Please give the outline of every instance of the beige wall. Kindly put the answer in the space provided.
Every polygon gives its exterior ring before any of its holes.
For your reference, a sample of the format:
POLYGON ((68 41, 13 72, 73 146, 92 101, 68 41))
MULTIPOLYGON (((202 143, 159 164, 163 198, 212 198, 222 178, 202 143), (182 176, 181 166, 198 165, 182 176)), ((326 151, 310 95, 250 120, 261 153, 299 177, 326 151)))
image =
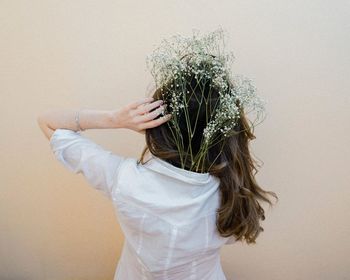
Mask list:
MULTIPOLYGON (((176 33, 189 34, 193 27, 209 32, 220 25, 230 32, 229 45, 236 55, 235 72, 244 74, 254 79, 261 95, 268 100, 268 117, 256 130, 257 139, 251 143, 254 153, 264 164, 257 176, 264 188, 275 191, 281 200, 274 209, 265 205, 267 219, 262 224, 265 230, 254 247, 240 244, 225 247, 222 251, 222 262, 228 280, 350 279, 349 206, 350 113, 349 86, 349 52, 350 46, 348 12, 350 7, 348 1, 140 1, 10 1, 1 0, 0 5, 0 44, 1 140, 0 249, 0 279, 112 279, 121 251, 123 237, 110 202, 87 185, 83 178, 68 172, 54 159, 47 140, 38 128, 36 116, 48 108, 87 108, 114 109, 146 94, 151 78, 146 69, 145 57, 162 38, 176 33)), ((99 143, 119 154, 137 157, 143 148, 144 137, 123 129, 119 131, 95 130, 84 132, 99 143)))

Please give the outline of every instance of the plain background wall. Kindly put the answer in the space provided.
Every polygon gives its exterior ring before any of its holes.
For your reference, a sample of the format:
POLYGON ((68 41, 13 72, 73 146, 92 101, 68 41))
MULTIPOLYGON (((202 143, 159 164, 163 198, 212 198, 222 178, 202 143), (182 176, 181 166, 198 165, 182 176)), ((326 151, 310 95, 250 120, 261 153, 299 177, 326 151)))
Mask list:
MULTIPOLYGON (((146 95, 152 78, 146 67, 145 58, 163 38, 178 33, 189 35, 193 27, 207 33, 221 26, 229 32, 228 46, 235 54, 234 72, 254 79, 260 95, 267 100, 267 119, 254 130, 257 137, 251 144, 254 154, 263 164, 256 178, 265 189, 275 191, 280 200, 272 210, 265 203, 266 219, 262 224, 265 230, 258 239, 256 245, 235 244, 222 249, 222 263, 228 280, 350 279, 349 172, 350 145, 349 52, 350 46, 349 1, 248 1, 168 1, 10 1, 0 0, 0 57, 1 126, 0 260, 0 279, 112 279, 124 240, 110 201, 86 184, 83 177, 69 172, 55 160, 47 141, 36 123, 37 114, 51 108, 78 108, 115 109, 146 95)), ((144 144, 144 136, 121 128, 117 131, 107 130, 91 130, 83 133, 103 146, 125 156, 138 157, 144 144)))

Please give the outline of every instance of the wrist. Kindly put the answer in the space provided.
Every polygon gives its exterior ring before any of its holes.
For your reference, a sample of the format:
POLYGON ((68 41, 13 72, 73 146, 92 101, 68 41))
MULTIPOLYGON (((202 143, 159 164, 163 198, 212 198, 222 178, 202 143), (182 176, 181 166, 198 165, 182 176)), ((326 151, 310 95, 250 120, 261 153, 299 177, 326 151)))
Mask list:
POLYGON ((119 110, 113 110, 110 112, 110 116, 112 127, 113 128, 123 128, 120 117, 120 113, 119 110))

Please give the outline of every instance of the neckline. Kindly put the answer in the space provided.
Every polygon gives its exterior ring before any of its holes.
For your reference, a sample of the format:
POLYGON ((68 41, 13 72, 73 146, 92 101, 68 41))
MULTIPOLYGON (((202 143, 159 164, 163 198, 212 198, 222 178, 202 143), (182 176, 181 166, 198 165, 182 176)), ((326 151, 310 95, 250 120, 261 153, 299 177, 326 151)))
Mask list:
POLYGON ((206 183, 211 179, 212 175, 208 172, 204 173, 200 173, 180 168, 176 166, 175 166, 168 162, 162 159, 157 157, 152 154, 151 156, 151 160, 153 160, 158 166, 163 167, 164 172, 165 171, 169 171, 167 173, 171 172, 172 173, 183 178, 185 181, 198 183, 198 182, 202 183, 206 183))

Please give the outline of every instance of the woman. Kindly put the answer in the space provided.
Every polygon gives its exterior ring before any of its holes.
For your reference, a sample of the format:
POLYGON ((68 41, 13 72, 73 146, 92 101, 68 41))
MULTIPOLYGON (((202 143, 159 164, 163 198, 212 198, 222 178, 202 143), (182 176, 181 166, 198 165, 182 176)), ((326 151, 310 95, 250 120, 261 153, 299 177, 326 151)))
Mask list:
MULTIPOLYGON (((111 199, 125 237, 125 242, 115 275, 114 280, 165 279, 195 279, 222 280, 226 279, 220 263, 220 247, 239 240, 254 244, 258 235, 263 229, 260 225, 260 220, 265 219, 264 211, 257 200, 271 203, 266 194, 277 197, 274 193, 265 191, 256 183, 253 174, 255 167, 248 148, 249 140, 256 138, 251 131, 243 110, 248 99, 256 104, 257 99, 252 98, 251 88, 231 81, 225 75, 217 76, 218 56, 200 53, 203 49, 196 40, 193 44, 198 52, 190 51, 185 55, 178 56, 175 64, 164 63, 157 73, 169 73, 163 76, 152 96, 135 101, 117 110, 106 111, 98 110, 69 110, 49 111, 38 117, 39 126, 50 141, 51 147, 57 159, 73 172, 83 174, 89 184, 111 199), (94 128, 125 128, 145 134, 146 144, 140 159, 118 155, 100 146, 81 134, 81 130, 94 128), (144 156, 148 150, 151 157, 145 163, 144 156), (173 67, 174 72, 166 72, 173 67)), ((208 36, 202 43, 208 45, 208 36)), ((162 63, 168 59, 162 54, 162 63)), ((153 63, 160 56, 153 56, 153 63)))

